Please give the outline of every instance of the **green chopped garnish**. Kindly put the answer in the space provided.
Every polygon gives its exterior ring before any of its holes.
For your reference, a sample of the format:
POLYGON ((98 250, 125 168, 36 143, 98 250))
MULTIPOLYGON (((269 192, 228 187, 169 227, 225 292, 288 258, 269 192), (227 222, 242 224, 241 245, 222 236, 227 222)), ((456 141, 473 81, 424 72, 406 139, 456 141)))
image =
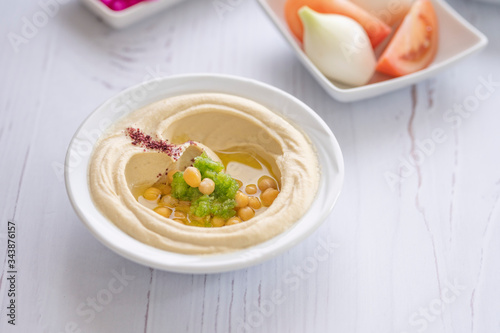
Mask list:
POLYGON ((199 198, 203 194, 196 188, 190 187, 185 181, 183 176, 183 172, 178 172, 174 174, 172 184, 171 183, 172 189, 172 194, 171 192, 172 197, 176 198, 183 201, 194 201, 199 198))
POLYGON ((194 215, 200 217, 204 217, 208 215, 217 216, 226 219, 232 217, 237 213, 234 209, 235 205, 235 199, 228 199, 224 201, 219 199, 217 199, 213 196, 204 195, 195 201, 191 204, 190 212, 194 215))
POLYGON ((211 199, 211 197, 207 195, 203 195, 203 196, 199 198, 191 204, 190 212, 196 216, 201 217, 208 216, 211 212, 211 204, 213 200, 213 196, 211 199))
POLYGON ((204 151, 201 155, 195 158, 194 166, 200 171, 202 178, 209 178, 215 181, 215 178, 218 173, 223 171, 224 167, 222 163, 214 161, 210 158, 209 158, 204 151))
POLYGON ((196 188, 190 187, 185 181, 183 177, 183 172, 178 172, 174 175, 172 185, 172 196, 180 200, 191 201, 191 206, 190 210, 191 214, 200 217, 204 217, 210 215, 228 219, 236 214, 235 208, 235 195, 239 188, 239 183, 229 175, 223 172, 224 168, 223 164, 212 160, 203 151, 202 155, 195 158, 194 166, 200 171, 202 178, 209 178, 213 180, 215 184, 214 192, 209 195, 204 195, 196 188))
POLYGON ((230 199, 234 199, 237 192, 239 188, 239 185, 237 181, 233 179, 230 175, 222 172, 217 174, 216 179, 214 179, 215 184, 215 188, 214 193, 216 198, 221 200, 221 202, 230 199))

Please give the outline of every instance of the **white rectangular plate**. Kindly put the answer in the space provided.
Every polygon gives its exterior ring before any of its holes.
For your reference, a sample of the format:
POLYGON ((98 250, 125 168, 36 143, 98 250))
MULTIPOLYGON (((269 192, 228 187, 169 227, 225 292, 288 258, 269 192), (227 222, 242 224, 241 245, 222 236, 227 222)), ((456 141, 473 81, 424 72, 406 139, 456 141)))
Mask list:
POLYGON ((439 48, 435 59, 429 67, 406 76, 394 78, 378 73, 377 72, 368 84, 358 87, 350 87, 340 83, 332 81, 325 77, 308 58, 303 51, 301 43, 295 38, 289 29, 284 17, 284 5, 287 0, 258 0, 259 3, 288 42, 302 63, 323 88, 334 98, 343 102, 349 102, 369 98, 402 88, 425 79, 448 67, 458 61, 484 48, 488 42, 487 38, 442 0, 433 0, 439 24, 439 48))

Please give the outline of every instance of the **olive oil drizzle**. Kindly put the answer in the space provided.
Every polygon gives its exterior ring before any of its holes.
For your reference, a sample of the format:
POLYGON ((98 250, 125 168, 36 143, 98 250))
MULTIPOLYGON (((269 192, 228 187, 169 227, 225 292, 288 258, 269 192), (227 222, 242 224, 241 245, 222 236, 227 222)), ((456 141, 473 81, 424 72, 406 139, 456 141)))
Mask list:
MULTIPOLYGON (((253 184, 257 185, 258 179, 263 176, 268 176, 274 179, 278 185, 278 191, 280 187, 279 179, 273 171, 273 167, 271 163, 262 156, 253 152, 249 152, 243 149, 231 149, 233 150, 215 151, 223 164, 226 172, 230 174, 234 178, 242 181, 243 185, 239 190, 245 192, 246 185, 253 184), (238 169, 245 170, 244 174, 232 174, 229 169, 238 169)), ((209 216, 201 218, 189 214, 189 205, 174 205, 166 204, 159 198, 157 205, 169 208, 173 211, 169 218, 174 219, 176 210, 185 214, 184 224, 199 227, 213 227, 212 220, 209 216)), ((152 185, 148 184, 131 184, 131 192, 137 201, 142 196, 145 190, 151 186, 160 188, 166 184, 158 183, 152 185)), ((263 206, 255 212, 257 216, 268 208, 263 206)), ((261 191, 257 189, 257 193, 253 195, 258 198, 261 191)))

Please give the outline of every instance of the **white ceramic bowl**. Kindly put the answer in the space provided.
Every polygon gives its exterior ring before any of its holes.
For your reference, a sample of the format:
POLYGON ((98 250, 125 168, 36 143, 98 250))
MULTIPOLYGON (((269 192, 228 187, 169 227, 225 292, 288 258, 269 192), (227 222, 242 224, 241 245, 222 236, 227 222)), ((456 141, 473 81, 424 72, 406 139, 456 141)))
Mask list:
POLYGON ((379 95, 405 87, 425 79, 450 66, 460 60, 483 49, 488 43, 487 38, 442 0, 432 0, 437 14, 439 26, 439 48, 435 59, 429 67, 412 74, 396 78, 377 73, 368 84, 358 87, 350 87, 340 83, 332 81, 325 77, 309 59, 304 52, 300 43, 293 35, 289 29, 284 17, 284 5, 287 0, 257 0, 264 10, 294 50, 299 59, 323 88, 334 98, 343 102, 355 101, 379 95))
POLYGON ((91 233, 106 246, 126 258, 151 267, 170 271, 188 273, 214 273, 238 269, 250 266, 271 258, 285 251, 298 243, 312 233, 326 218, 332 209, 341 189, 344 176, 344 167, 342 154, 339 146, 330 129, 314 111, 294 97, 278 89, 263 83, 248 79, 222 75, 202 74, 169 77, 141 84, 128 89, 107 101, 89 116, 76 132, 69 146, 66 158, 65 175, 67 191, 74 209, 91 233), (125 115, 137 109, 162 99, 183 94, 201 92, 218 92, 236 95, 253 100, 284 116, 293 123, 300 124, 300 128, 309 136, 317 152, 321 169, 320 185, 316 198, 307 213, 288 230, 270 240, 244 250, 225 254, 213 255, 186 255, 164 251, 139 242, 122 231, 100 213, 95 206, 90 195, 88 183, 88 165, 93 146, 98 138, 109 125, 125 115))
POLYGON ((126 27, 155 14, 164 9, 184 0, 154 0, 141 2, 120 11, 115 11, 111 9, 99 0, 82 0, 85 6, 109 25, 114 28, 120 29, 126 27))

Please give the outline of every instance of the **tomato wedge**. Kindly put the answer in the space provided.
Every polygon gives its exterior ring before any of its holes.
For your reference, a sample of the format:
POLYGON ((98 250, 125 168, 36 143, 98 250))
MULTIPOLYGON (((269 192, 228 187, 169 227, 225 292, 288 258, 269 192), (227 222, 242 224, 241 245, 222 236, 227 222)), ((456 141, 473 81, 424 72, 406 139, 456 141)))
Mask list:
POLYGON ((403 76, 417 71, 427 67, 434 59, 438 49, 439 32, 437 17, 432 3, 428 0, 417 0, 412 6, 409 12, 406 16, 377 63, 376 70, 383 73, 393 76, 403 76))
POLYGON ((355 4, 347 0, 288 0, 285 4, 285 18, 293 34, 301 41, 303 41, 303 26, 299 16, 298 12, 301 7, 306 6, 319 13, 344 15, 353 19, 359 23, 365 30, 374 48, 384 40, 391 33, 391 28, 381 20, 376 17, 355 4))

